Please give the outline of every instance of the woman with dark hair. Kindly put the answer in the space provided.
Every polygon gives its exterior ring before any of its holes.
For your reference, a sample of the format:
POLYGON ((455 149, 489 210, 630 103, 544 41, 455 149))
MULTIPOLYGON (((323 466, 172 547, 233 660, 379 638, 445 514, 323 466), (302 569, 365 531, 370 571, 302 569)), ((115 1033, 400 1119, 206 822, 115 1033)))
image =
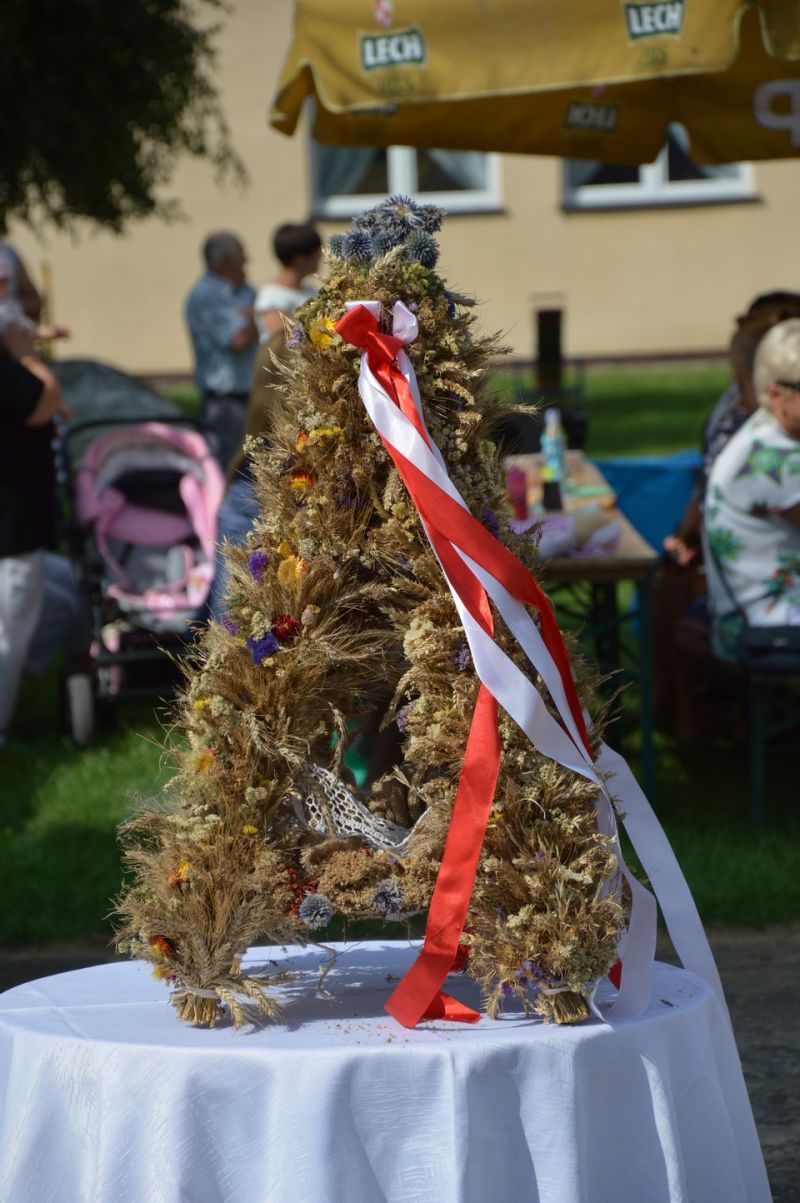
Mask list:
POLYGON ((322 250, 321 238, 313 225, 306 223, 285 223, 276 229, 273 236, 273 252, 281 266, 275 277, 258 291, 255 302, 255 318, 262 342, 283 330, 284 315, 290 315, 299 306, 316 295, 316 289, 308 280, 318 271, 322 250))

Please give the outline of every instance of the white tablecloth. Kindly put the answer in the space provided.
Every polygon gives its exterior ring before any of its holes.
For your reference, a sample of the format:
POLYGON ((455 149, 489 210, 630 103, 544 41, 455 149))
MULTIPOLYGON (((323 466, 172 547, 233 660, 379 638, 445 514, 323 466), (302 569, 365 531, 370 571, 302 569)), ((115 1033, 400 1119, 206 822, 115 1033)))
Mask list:
MULTIPOLYGON (((735 1046, 711 991, 694 976, 669 966, 657 965, 651 1007, 641 1019, 611 1028, 594 1019, 574 1028, 542 1025, 513 1008, 500 1019, 471 1026, 431 1022, 407 1032, 383 1012, 383 1003, 414 954, 406 941, 344 946, 326 981, 330 998, 316 992, 321 950, 254 949, 246 962, 275 961, 299 974, 286 988, 285 1023, 257 1030, 200 1030, 181 1024, 167 1001, 167 991, 142 963, 116 963, 31 982, 0 995, 0 1198, 5 1203, 665 1203, 763 1203, 770 1198, 735 1046)), ((449 987, 466 1001, 476 1001, 470 982, 461 977, 449 987)))

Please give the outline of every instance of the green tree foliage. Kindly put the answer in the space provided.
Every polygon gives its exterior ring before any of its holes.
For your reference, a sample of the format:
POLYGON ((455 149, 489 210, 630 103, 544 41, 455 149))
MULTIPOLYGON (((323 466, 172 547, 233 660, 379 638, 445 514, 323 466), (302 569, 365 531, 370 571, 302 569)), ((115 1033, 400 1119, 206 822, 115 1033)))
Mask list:
POLYGON ((13 218, 35 225, 48 222, 65 227, 82 218, 118 232, 128 221, 152 215, 175 216, 180 207, 163 192, 179 156, 186 153, 209 160, 219 173, 243 177, 245 172, 232 148, 212 76, 214 62, 213 41, 217 27, 208 23, 209 10, 220 10, 221 0, 136 0, 132 3, 86 0, 3 0, 0 52, 0 230, 13 218))

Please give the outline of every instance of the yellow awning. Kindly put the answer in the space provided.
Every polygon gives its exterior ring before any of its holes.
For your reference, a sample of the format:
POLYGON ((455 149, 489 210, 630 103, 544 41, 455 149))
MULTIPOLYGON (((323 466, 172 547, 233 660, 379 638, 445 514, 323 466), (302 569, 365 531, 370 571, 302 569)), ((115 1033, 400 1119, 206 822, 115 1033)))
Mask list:
POLYGON ((294 34, 269 117, 274 128, 293 134, 305 99, 314 100, 313 133, 318 140, 336 145, 404 145, 553 155, 625 163, 648 162, 658 154, 670 122, 681 122, 690 134, 693 159, 707 163, 800 156, 800 4, 795 0, 769 0, 744 6, 740 0, 670 0, 664 3, 630 3, 622 0, 333 0, 296 0, 294 34))

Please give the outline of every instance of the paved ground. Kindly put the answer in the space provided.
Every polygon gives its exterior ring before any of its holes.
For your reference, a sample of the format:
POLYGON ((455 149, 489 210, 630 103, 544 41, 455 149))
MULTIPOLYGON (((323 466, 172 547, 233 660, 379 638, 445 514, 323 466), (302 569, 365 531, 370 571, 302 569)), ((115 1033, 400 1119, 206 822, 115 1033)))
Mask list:
MULTIPOLYGON (((797 1203, 800 1198, 800 1026, 796 1020, 800 998, 800 926, 759 931, 726 928, 710 929, 709 934, 728 1000, 755 1118, 759 1129, 775 1203, 797 1203)), ((0 992, 26 980, 113 960, 108 948, 100 942, 25 950, 0 951, 0 992)), ((672 960, 667 945, 659 949, 660 960, 672 960)))

